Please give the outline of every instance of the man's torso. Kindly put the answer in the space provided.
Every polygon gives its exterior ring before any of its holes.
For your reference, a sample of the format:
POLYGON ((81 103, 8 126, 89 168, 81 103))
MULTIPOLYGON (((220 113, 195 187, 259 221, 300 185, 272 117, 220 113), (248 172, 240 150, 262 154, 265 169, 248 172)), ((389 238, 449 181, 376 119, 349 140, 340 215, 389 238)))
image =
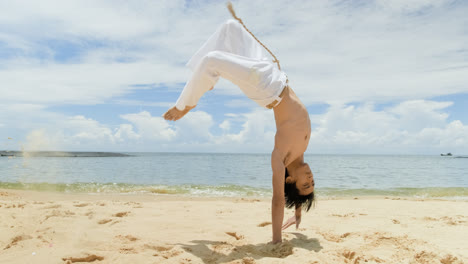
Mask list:
POLYGON ((279 105, 274 108, 274 112, 277 130, 275 138, 275 149, 281 153, 284 165, 287 166, 294 160, 302 155, 306 150, 309 142, 311 130, 311 125, 308 113, 305 107, 291 88, 287 86, 281 101, 279 105))

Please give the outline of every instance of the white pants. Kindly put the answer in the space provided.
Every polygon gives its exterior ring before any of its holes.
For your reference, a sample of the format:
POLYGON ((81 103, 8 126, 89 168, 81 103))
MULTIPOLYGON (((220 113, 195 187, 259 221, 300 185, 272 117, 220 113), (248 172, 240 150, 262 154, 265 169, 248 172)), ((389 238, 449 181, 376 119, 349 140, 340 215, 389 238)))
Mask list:
POLYGON ((287 78, 286 74, 278 69, 276 65, 266 57, 262 46, 235 20, 229 20, 218 28, 218 29, 189 61, 186 65, 194 71, 192 76, 185 86, 176 104, 177 109, 184 110, 186 106, 195 106, 203 94, 213 87, 217 82, 220 76, 239 86, 246 96, 258 103, 260 106, 265 107, 276 100, 278 104, 281 100, 280 95, 286 84, 287 78))

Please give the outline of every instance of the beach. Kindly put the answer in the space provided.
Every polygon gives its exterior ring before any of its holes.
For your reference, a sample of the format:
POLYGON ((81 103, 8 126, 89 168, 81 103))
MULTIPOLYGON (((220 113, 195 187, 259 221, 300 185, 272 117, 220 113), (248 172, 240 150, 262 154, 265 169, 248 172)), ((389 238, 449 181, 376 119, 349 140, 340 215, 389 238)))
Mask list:
MULTIPOLYGON (((195 197, 176 195, 132 194, 86 194, 0 189, 0 263, 258 263, 468 263, 468 246, 466 239, 468 232, 468 202, 463 200, 444 200, 402 197, 351 197, 318 199, 316 207, 304 214, 300 228, 291 227, 283 232, 283 243, 276 245, 269 244, 271 236, 270 198, 238 197, 195 197)), ((285 210, 285 219, 293 214, 292 210, 285 210)))

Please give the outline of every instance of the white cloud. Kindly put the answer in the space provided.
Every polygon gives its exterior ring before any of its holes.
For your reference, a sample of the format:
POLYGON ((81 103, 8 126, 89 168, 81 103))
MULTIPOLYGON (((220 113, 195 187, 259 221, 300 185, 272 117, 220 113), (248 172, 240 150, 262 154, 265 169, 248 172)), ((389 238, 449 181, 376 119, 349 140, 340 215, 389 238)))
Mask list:
MULTIPOLYGON (((265 1, 239 1, 233 4, 238 14, 252 31, 277 55, 294 88, 306 104, 317 102, 381 101, 426 98, 439 95, 468 92, 468 52, 465 47, 468 37, 464 26, 468 21, 468 5, 461 2, 429 0, 415 1, 368 1, 359 3, 351 1, 310 1, 298 0, 290 2, 265 1)), ((162 83, 173 86, 186 80, 189 74, 183 65, 217 27, 220 23, 231 17, 223 2, 150 1, 122 2, 117 4, 113 1, 48 1, 39 3, 17 1, 0 4, 0 25, 9 25, 1 30, 0 41, 10 49, 22 51, 3 61, 0 76, 2 99, 12 102, 42 102, 96 103, 131 91, 135 83, 162 83), (69 42, 85 50, 77 59, 68 64, 58 63, 53 59, 57 52, 47 42, 57 40, 69 42)), ((239 94, 238 90, 226 82, 221 82, 214 93, 239 94)))
MULTIPOLYGON (((23 1, 0 2, 0 52, 0 77, 0 134, 32 139, 41 148, 52 147, 74 149, 150 150, 268 152, 272 150, 275 128, 272 112, 259 110, 254 103, 242 97, 239 89, 225 80, 220 81, 212 93, 234 96, 233 100, 225 102, 225 106, 240 109, 246 113, 229 113, 217 124, 209 113, 195 110, 176 123, 170 123, 145 111, 120 115, 125 122, 113 126, 82 115, 71 116, 46 110, 49 106, 59 104, 97 104, 109 101, 124 105, 170 106, 166 99, 149 103, 124 97, 135 89, 179 89, 191 74, 183 65, 216 28, 230 16, 223 2, 169 0, 165 1, 68 1, 48 0, 39 2, 23 1), (224 133, 220 135, 213 134, 212 127, 219 127, 224 133), (72 57, 64 61, 56 59, 63 53, 72 57), (135 86, 135 84, 154 84, 150 86, 135 86)), ((309 151, 314 153, 333 152, 426 153, 447 149, 466 150, 467 126, 459 121, 449 121, 447 108, 453 103, 426 100, 435 96, 468 92, 468 34, 466 30, 468 5, 461 1, 427 0, 363 1, 317 1, 295 0, 291 2, 262 0, 252 1, 235 1, 234 7, 247 26, 276 54, 289 77, 291 86, 306 105, 318 102, 331 105, 324 115, 310 115, 314 126, 309 151), (370 102, 400 104, 379 110, 370 102)))
POLYGON ((465 139, 468 135, 468 126, 459 121, 448 122, 448 114, 443 111, 453 103, 449 102, 438 102, 418 100, 404 102, 377 112, 371 104, 360 106, 332 105, 324 115, 311 117, 314 128, 311 135, 309 151, 315 153, 387 153, 432 154, 447 151, 466 153, 468 148, 468 143, 465 139))
POLYGON ((218 126, 225 132, 226 132, 230 130, 231 124, 229 120, 225 120, 218 126))
POLYGON ((122 99, 124 100, 117 100, 113 101, 117 104, 122 105, 145 106, 162 107, 168 108, 172 107, 176 103, 172 102, 150 102, 138 100, 128 100, 122 99))
POLYGON ((161 117, 153 117, 148 111, 143 111, 135 114, 129 114, 121 115, 121 119, 122 118, 134 124, 137 130, 136 134, 145 139, 153 140, 158 141, 169 141, 175 138, 176 134, 175 129, 171 128, 168 122, 161 117))
POLYGON ((142 137, 134 131, 132 124, 121 124, 117 130, 116 129, 115 137, 118 141, 122 142, 126 140, 136 140, 142 137))
POLYGON ((209 142, 214 137, 210 131, 210 130, 214 123, 213 119, 211 115, 205 112, 201 111, 194 111, 189 113, 178 121, 173 124, 177 127, 177 140, 185 144, 189 143, 198 142, 204 143, 209 142))
MULTIPOLYGON (((83 116, 61 116, 55 115, 56 119, 40 122, 29 124, 29 131, 23 146, 31 150, 49 150, 53 149, 68 150, 148 151, 254 152, 269 153, 273 148, 276 129, 272 111, 258 108, 251 112, 242 114, 226 114, 226 118, 217 124, 209 113, 198 111, 191 112, 178 122, 168 122, 146 111, 121 115, 122 120, 127 122, 113 127, 83 116), (222 129, 224 133, 214 134, 212 128, 216 125, 222 129)), ((324 114, 311 115, 312 127, 308 153, 352 153, 409 154, 436 154, 444 152, 450 152, 458 154, 467 154, 468 146, 468 126, 458 120, 450 121, 446 109, 453 103, 418 100, 404 102, 377 111, 373 104, 351 105, 338 104, 329 106, 324 114)), ((38 116, 48 116, 39 111, 38 116)))
POLYGON ((235 120, 237 121, 242 120, 241 130, 237 133, 225 133, 215 139, 216 144, 232 151, 239 152, 270 152, 273 150, 274 136, 276 132, 276 128, 274 119, 273 112, 269 110, 265 110, 257 108, 252 111, 253 112, 243 114, 239 116, 235 115, 226 115, 229 117, 222 124, 231 120, 235 120))
POLYGON ((70 117, 66 120, 63 126, 69 131, 73 131, 72 139, 73 139, 75 143, 80 144, 89 142, 94 143, 100 142, 104 141, 104 142, 113 144, 115 142, 113 134, 111 129, 106 126, 101 124, 97 121, 80 115, 70 117))

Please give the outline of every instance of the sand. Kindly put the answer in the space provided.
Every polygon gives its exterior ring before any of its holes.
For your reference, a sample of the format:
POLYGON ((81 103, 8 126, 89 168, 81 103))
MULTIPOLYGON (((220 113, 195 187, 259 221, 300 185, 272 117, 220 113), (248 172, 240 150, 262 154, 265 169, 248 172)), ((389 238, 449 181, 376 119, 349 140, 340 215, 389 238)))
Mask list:
MULTIPOLYGON (((292 227, 283 233, 283 244, 271 245, 270 203, 269 199, 243 198, 195 198, 167 195, 105 195, 71 194, 8 190, 0 190, 0 263, 249 263, 468 263, 468 201, 421 200, 386 197, 363 197, 319 200, 314 210, 304 214, 299 231, 292 227)), ((286 217, 292 216, 292 210, 286 210, 286 217)))

